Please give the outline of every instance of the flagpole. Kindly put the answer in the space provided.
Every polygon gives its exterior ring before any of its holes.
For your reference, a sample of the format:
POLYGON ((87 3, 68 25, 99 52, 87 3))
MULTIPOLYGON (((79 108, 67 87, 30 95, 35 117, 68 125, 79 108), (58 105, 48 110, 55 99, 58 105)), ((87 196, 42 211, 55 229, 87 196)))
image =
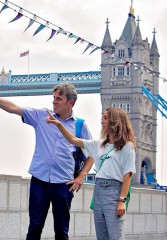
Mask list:
MULTIPOLYGON (((28 80, 29 78, 29 54, 28 55, 28 80)), ((28 52, 29 53, 29 49, 28 52)))

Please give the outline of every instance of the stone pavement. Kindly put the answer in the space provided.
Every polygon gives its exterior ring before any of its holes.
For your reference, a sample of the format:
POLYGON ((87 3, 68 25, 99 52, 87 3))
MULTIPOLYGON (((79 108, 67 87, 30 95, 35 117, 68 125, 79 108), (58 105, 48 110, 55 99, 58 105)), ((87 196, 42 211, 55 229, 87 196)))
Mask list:
POLYGON ((134 239, 130 238, 125 238, 125 240, 167 240, 167 236, 161 236, 163 237, 159 236, 161 237, 153 237, 149 238, 151 237, 145 238, 139 238, 141 237, 137 238, 132 238, 134 239))

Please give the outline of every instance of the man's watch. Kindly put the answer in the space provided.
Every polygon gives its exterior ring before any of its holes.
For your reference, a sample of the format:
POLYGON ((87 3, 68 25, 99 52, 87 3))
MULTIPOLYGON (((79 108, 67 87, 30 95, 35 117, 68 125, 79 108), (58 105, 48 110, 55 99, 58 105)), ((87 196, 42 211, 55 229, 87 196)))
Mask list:
POLYGON ((126 202, 126 197, 120 196, 119 201, 126 202))

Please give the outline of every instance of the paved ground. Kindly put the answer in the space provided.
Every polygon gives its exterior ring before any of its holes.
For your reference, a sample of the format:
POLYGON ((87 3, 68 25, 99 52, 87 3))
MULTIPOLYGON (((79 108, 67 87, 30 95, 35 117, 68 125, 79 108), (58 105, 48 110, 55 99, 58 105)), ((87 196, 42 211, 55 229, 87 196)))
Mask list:
POLYGON ((125 240, 167 240, 167 236, 163 236, 165 237, 158 237, 144 238, 132 238, 134 239, 130 238, 132 239, 128 238, 125 238, 125 240))

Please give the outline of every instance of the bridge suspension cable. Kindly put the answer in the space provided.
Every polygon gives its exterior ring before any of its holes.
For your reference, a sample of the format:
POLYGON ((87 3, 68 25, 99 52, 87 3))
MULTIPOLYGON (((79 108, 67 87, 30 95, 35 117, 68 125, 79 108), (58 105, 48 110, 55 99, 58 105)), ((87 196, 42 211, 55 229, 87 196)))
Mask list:
POLYGON ((150 92, 148 91, 144 85, 143 84, 142 89, 143 92, 146 96, 152 103, 156 108, 162 115, 163 116, 166 118, 167 118, 167 102, 159 95, 158 94, 157 98, 150 92), (162 108, 162 109, 158 106, 160 105, 162 108), (163 110, 165 110, 165 114, 164 112, 163 110))

